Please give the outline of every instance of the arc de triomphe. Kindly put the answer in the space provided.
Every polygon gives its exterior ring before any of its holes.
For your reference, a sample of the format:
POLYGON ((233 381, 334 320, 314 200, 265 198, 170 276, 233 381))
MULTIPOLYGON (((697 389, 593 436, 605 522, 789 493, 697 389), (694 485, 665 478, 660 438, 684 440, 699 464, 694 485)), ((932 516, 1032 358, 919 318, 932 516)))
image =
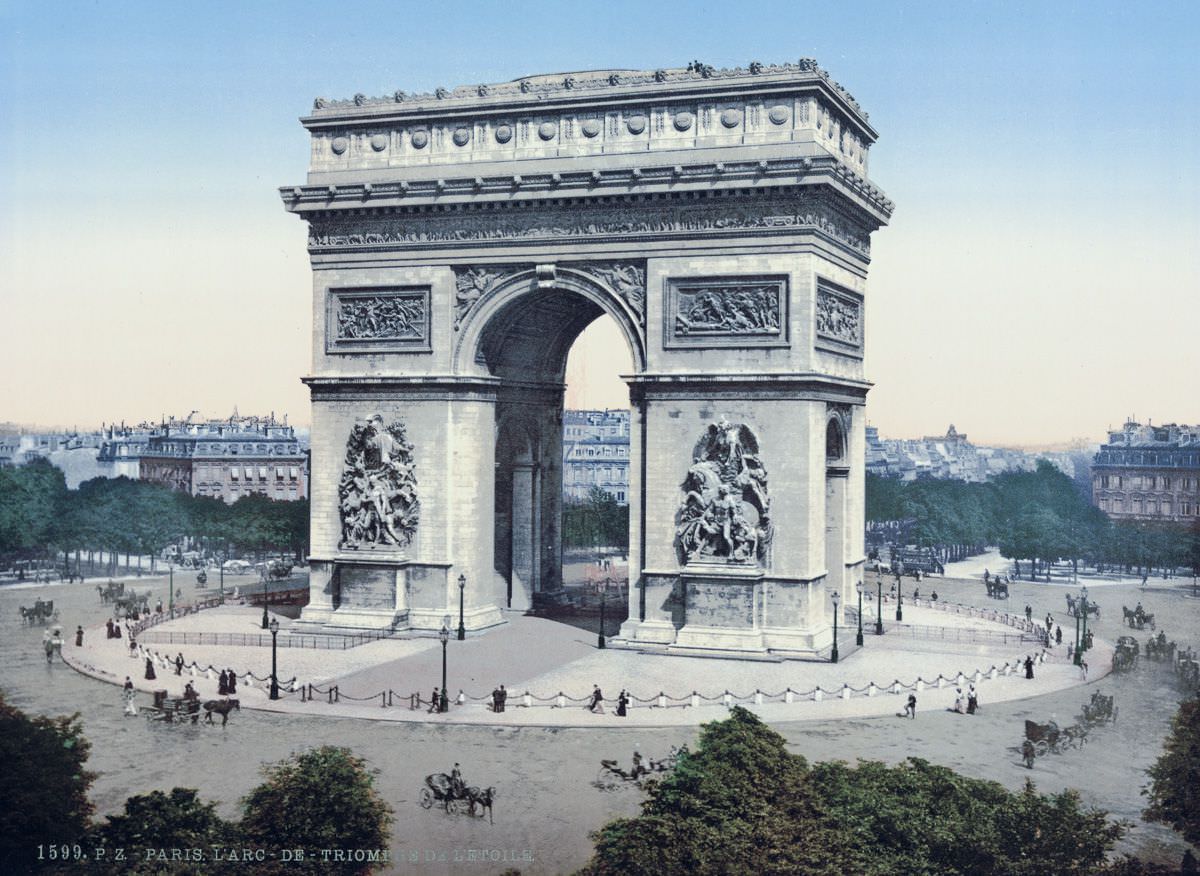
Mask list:
POLYGON ((829 645, 833 589, 849 598, 863 566, 864 412, 864 296, 871 232, 886 223, 893 205, 867 178, 867 157, 876 135, 855 100, 811 60, 795 64, 562 74, 420 94, 317 102, 303 123, 312 136, 308 182, 280 190, 286 208, 308 222, 313 281, 312 462, 311 596, 301 626, 324 631, 438 630, 446 618, 475 632, 503 622, 502 611, 561 598, 562 415, 566 354, 581 330, 603 315, 615 321, 633 354, 629 611, 616 642, 647 647, 811 654, 829 645))

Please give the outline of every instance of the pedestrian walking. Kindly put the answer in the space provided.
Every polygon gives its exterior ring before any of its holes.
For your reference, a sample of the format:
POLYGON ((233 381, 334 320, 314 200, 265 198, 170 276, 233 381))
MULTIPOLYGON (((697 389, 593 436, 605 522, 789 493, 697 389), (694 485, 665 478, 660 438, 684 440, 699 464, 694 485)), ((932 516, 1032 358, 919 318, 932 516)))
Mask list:
POLYGON ((978 695, 975 687, 972 683, 968 688, 967 699, 967 714, 974 715, 978 708, 978 695))
POLYGON ((76 647, 82 647, 83 643, 83 639, 84 633, 83 629, 81 625, 79 625, 76 632, 75 637, 75 643, 76 647))
POLYGON ((911 719, 915 719, 917 699, 914 693, 909 693, 905 708, 904 715, 905 716, 911 719))
POLYGON ((114 638, 114 623, 112 618, 108 618, 106 621, 106 635, 108 639, 114 638))
POLYGON ((502 712, 506 711, 506 704, 508 693, 504 684, 501 684, 499 688, 500 697, 499 699, 500 711, 502 712))
POLYGON ((455 704, 458 706, 463 706, 466 702, 466 696, 464 691, 461 688, 455 700, 455 704))
POLYGON ((1081 661, 1081 667, 1082 679, 1086 682, 1088 675, 1088 665, 1086 661, 1081 661))
POLYGON ((1061 626, 1056 626, 1055 631, 1055 641, 1056 645, 1061 645, 1062 639, 1062 631, 1061 626))
POLYGON ((963 693, 961 688, 956 688, 956 695, 952 711, 961 715, 964 711, 963 693))
POLYGON ((174 662, 175 666, 175 675, 180 676, 185 663, 184 659, 181 653, 178 653, 174 662))
POLYGON ((231 696, 237 693, 237 674, 230 668, 227 675, 228 681, 228 694, 231 696))
POLYGON ((228 693, 228 676, 226 670, 221 670, 218 680, 218 694, 225 697, 228 693))
POLYGON ((1027 620, 1027 622, 1031 622, 1032 616, 1032 607, 1028 603, 1025 607, 1025 613, 1027 620))
POLYGON ((433 713, 438 711, 440 706, 440 695, 439 688, 435 686, 431 695, 430 702, 430 706, 426 713, 433 713))
POLYGON ((497 714, 500 710, 500 690, 498 686, 493 691, 491 695, 492 705, 492 711, 497 714))
POLYGON ((146 680, 156 680, 156 674, 152 659, 148 656, 145 661, 145 672, 144 676, 146 680))
POLYGON ((629 700, 627 693, 624 689, 621 689, 618 699, 616 712, 617 716, 623 717, 627 716, 627 708, 629 700))
POLYGON ((604 698, 600 687, 594 684, 590 702, 588 706, 590 712, 604 714, 603 703, 604 698))
POLYGON ((1025 674, 1026 679, 1034 679, 1034 664, 1031 656, 1027 655, 1025 662, 1024 660, 1025 674))

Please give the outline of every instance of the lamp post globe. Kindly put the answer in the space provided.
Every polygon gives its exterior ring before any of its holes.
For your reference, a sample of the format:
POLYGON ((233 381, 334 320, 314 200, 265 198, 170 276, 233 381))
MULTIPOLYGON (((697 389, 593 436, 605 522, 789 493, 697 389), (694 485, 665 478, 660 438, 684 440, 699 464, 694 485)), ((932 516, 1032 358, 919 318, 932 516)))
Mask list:
POLYGON ((448 712, 448 699, 446 691, 447 683, 447 644, 450 636, 450 632, 446 623, 444 622, 438 634, 442 647, 442 678, 441 693, 439 705, 439 712, 448 712))
POLYGON ((277 635, 279 628, 279 624, 278 619, 272 618, 269 624, 269 630, 272 636, 272 668, 269 698, 276 701, 280 698, 277 674, 277 635))
POLYGON ((840 598, 839 594, 835 591, 831 597, 834 606, 833 621, 833 640, 830 663, 838 663, 839 657, 837 640, 838 620, 840 598))
POLYGON ((863 628, 863 583, 860 579, 856 584, 856 589, 858 597, 858 627, 856 639, 856 645, 861 647, 864 643, 863 628))
POLYGON ((460 592, 460 614, 457 632, 457 639, 461 641, 465 640, 464 609, 464 598, 466 582, 465 574, 460 574, 458 578, 458 585, 460 592))

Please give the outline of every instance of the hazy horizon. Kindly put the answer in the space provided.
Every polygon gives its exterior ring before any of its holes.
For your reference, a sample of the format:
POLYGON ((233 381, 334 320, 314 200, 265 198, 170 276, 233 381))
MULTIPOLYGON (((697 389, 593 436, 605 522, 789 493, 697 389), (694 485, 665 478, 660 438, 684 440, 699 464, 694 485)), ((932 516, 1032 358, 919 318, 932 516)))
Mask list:
MULTIPOLYGON (((719 67, 813 57, 862 104, 881 137, 871 152, 871 177, 897 204, 892 224, 875 234, 865 317, 869 422, 890 438, 940 434, 952 422, 979 444, 1032 447, 1082 438, 1098 442, 1131 415, 1156 422, 1200 423, 1200 344, 1195 343, 1200 235, 1200 61, 1191 43, 1200 19, 1197 5, 1097 3, 924 6, 868 2, 857 6, 852 28, 844 10, 764 1, 754 7, 611 3, 602 10, 546 4, 461 9, 378 2, 296 7, 290 4, 167 6, 147 2, 72 7, 70 14, 26 1, 0 6, 0 284, 5 318, 0 326, 0 420, 81 425, 191 411, 289 414, 294 425, 307 425, 312 290, 304 223, 285 213, 276 189, 304 182, 310 143, 298 120, 315 98, 416 91, 558 70, 679 67, 696 57, 719 67)), ((603 319, 579 341, 569 372, 569 399, 586 407, 627 406, 628 349, 603 319)))

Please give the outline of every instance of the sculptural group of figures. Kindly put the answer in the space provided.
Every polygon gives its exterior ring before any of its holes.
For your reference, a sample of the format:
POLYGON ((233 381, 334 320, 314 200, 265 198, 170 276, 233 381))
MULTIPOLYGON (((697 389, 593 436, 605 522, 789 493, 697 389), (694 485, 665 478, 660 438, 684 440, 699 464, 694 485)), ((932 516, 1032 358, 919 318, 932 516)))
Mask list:
POLYGON ((758 442, 752 431, 743 424, 731 424, 723 417, 719 423, 710 425, 696 446, 693 463, 682 486, 686 495, 677 514, 677 544, 683 562, 724 562, 749 564, 763 558, 771 537, 766 469, 758 455, 758 442))
POLYGON ((701 291, 689 301, 681 301, 680 311, 676 317, 678 334, 683 335, 705 333, 732 333, 736 334, 774 332, 779 331, 779 311, 778 286, 772 285, 732 290, 719 289, 701 291))
POLYGON ((407 339, 423 337, 425 316, 424 302, 410 297, 390 296, 384 297, 347 298, 339 301, 337 313, 337 337, 341 339, 361 340, 378 339, 407 339))
POLYGON ((341 547, 404 546, 409 544, 415 532, 419 517, 419 503, 416 492, 415 468, 412 459, 412 445, 407 442, 403 425, 398 422, 385 426, 382 416, 376 413, 369 421, 356 423, 347 442, 345 467, 339 487, 339 494, 342 529, 341 547))

